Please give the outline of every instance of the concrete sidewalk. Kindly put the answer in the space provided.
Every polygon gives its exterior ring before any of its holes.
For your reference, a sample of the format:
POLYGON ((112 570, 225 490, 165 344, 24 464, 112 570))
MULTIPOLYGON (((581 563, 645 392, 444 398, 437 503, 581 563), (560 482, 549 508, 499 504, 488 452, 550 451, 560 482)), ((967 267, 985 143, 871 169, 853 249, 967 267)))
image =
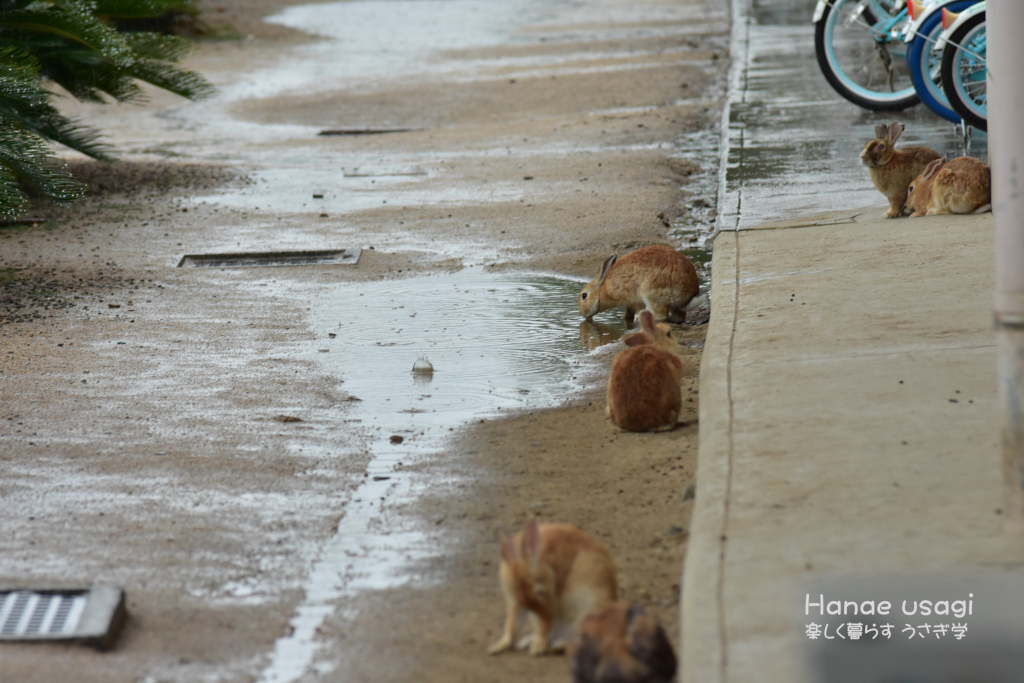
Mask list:
POLYGON ((1024 539, 1002 533, 1003 480, 997 419, 996 345, 993 329, 993 221, 991 215, 885 220, 885 199, 873 188, 857 156, 877 124, 897 120, 908 124, 902 144, 925 144, 951 157, 966 153, 985 158, 984 137, 967 147, 951 126, 920 107, 897 114, 866 112, 839 98, 822 78, 814 56, 812 3, 798 0, 733 0, 730 93, 723 119, 723 144, 712 282, 712 315, 701 368, 700 439, 696 498, 685 565, 682 604, 682 683, 809 682, 804 591, 811 583, 858 576, 865 583, 901 575, 918 582, 935 575, 972 574, 982 569, 1024 574, 1024 539))
POLYGON ((929 574, 1024 562, 1024 540, 1002 534, 1003 487, 996 415, 996 352, 992 327, 992 215, 886 220, 873 208, 810 220, 766 224, 763 229, 720 233, 715 242, 713 281, 714 304, 701 372, 701 434, 696 503, 685 570, 683 606, 683 682, 803 680, 800 647, 805 642, 802 588, 810 580, 833 575, 929 574))

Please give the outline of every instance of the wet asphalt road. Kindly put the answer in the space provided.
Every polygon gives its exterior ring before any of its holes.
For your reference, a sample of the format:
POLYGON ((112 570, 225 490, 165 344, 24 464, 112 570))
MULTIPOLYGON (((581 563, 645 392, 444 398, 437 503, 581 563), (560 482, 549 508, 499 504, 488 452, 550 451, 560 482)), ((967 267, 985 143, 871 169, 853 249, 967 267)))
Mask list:
POLYGON ((865 143, 874 138, 874 126, 896 120, 907 125, 899 145, 925 145, 951 158, 967 153, 987 161, 986 136, 977 130, 966 148, 961 133, 920 104, 905 111, 880 113, 863 110, 835 93, 822 75, 815 56, 813 14, 816 0, 736 0, 737 13, 733 30, 740 48, 732 63, 732 84, 727 126, 728 154, 725 175, 718 202, 717 230, 745 229, 764 222, 791 219, 828 211, 843 211, 878 205, 879 215, 885 211, 886 201, 872 185, 858 157, 865 143))

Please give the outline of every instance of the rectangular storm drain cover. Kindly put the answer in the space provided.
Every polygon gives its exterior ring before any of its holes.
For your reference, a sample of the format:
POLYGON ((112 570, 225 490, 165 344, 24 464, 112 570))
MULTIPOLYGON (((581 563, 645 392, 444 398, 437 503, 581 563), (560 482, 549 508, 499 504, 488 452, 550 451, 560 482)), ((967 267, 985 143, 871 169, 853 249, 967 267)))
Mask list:
POLYGON ((0 642, 56 641, 63 640, 77 641, 103 649, 111 648, 126 620, 125 595, 122 588, 104 584, 95 584, 91 588, 51 589, 0 589, 0 642))
POLYGON ((361 248, 315 251, 301 251, 246 253, 184 255, 176 267, 224 268, 235 267, 261 267, 323 265, 354 265, 358 263, 361 253, 361 248))

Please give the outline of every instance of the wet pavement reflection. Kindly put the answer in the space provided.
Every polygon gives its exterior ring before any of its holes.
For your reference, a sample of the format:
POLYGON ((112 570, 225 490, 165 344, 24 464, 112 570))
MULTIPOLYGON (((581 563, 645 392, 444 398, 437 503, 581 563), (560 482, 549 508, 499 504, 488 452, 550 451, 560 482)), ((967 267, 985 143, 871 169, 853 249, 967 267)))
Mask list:
POLYGON ((746 81, 734 83, 727 126, 728 154, 717 220, 718 230, 744 229, 766 222, 877 205, 879 216, 887 209, 885 199, 873 186, 858 157, 864 145, 873 138, 876 124, 898 121, 907 126, 899 145, 925 145, 950 158, 968 153, 987 162, 987 137, 977 130, 966 143, 962 132, 921 105, 899 112, 870 112, 857 107, 834 92, 822 75, 815 57, 814 26, 810 21, 814 3, 802 0, 753 0, 749 15, 738 19, 742 48, 733 67, 733 79, 738 79, 740 65, 746 68, 746 81))

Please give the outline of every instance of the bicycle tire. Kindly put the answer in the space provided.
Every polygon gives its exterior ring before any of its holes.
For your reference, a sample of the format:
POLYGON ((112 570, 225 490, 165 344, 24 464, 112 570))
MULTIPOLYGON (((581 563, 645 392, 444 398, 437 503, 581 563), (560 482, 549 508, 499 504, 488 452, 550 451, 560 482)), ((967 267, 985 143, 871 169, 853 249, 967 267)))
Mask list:
MULTIPOLYGON (((964 51, 961 46, 977 37, 984 28, 986 12, 980 12, 964 22, 950 37, 949 42, 943 51, 941 72, 943 87, 952 108, 966 124, 987 132, 987 83, 985 87, 985 94, 981 96, 985 103, 978 102, 980 98, 970 95, 963 79, 964 75, 963 64, 965 60, 969 62, 974 61, 975 74, 980 73, 979 69, 985 69, 984 64, 977 64, 977 58, 964 51)), ((980 81, 971 81, 972 85, 977 85, 980 81)), ((982 92, 973 87, 971 92, 982 92)))
MULTIPOLYGON (((905 79, 908 85, 893 92, 872 89, 872 83, 877 67, 872 73, 866 85, 858 82, 850 75, 845 73, 836 55, 835 36, 835 25, 841 15, 840 9, 847 3, 856 0, 837 0, 827 6, 815 29, 815 47, 816 57, 823 75, 836 92, 849 101, 865 109, 873 111, 899 111, 919 103, 920 99, 909 79, 909 75, 901 74, 901 81, 905 79)), ((875 50, 875 45, 868 49, 866 41, 862 47, 856 49, 863 54, 867 49, 875 50)), ((873 40, 870 32, 866 28, 863 36, 865 41, 873 40)), ((902 69, 906 69, 905 60, 895 59, 891 63, 903 62, 902 69)), ((869 63, 874 60, 869 56, 865 63, 869 63)))
MULTIPOLYGON (((918 33, 910 44, 907 54, 907 63, 911 79, 922 102, 937 115, 946 120, 956 123, 961 122, 961 116, 952 109, 941 85, 941 55, 936 59, 931 55, 932 41, 937 39, 942 30, 942 11, 937 11, 926 19, 918 29, 918 33)), ((960 12, 975 4, 981 0, 948 0, 941 6, 952 12, 960 12)))

